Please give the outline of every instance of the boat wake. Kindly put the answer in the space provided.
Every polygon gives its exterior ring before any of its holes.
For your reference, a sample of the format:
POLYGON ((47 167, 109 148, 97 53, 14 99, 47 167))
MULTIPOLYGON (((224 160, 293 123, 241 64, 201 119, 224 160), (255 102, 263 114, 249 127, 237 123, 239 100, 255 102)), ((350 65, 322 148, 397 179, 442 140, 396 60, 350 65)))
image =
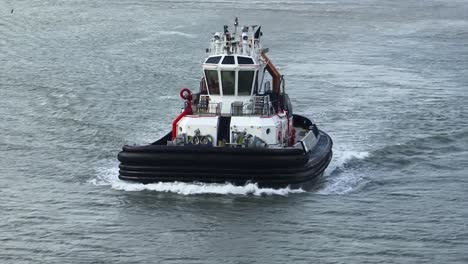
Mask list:
MULTIPOLYGON (((145 184, 123 181, 118 178, 118 162, 112 161, 108 161, 105 165, 99 168, 95 178, 87 181, 97 186, 110 186, 112 189, 124 191, 151 191, 173 193, 184 195, 215 194, 234 195, 252 195, 256 196, 269 195, 285 195, 307 192, 301 189, 281 188, 283 189, 261 188, 256 184, 251 183, 243 186, 236 186, 229 183, 223 184, 194 183, 172 182, 164 182, 149 184, 145 184)), ((357 161, 365 159, 370 156, 369 152, 364 152, 348 151, 335 151, 333 159, 325 173, 324 178, 324 182, 320 188, 314 192, 320 195, 331 195, 336 194, 340 195, 349 193, 358 190, 367 183, 361 172, 350 167, 357 161)))
POLYGON ((335 151, 333 159, 325 173, 324 180, 325 182, 320 189, 318 189, 316 193, 321 195, 338 194, 346 194, 359 189, 368 182, 363 177, 361 172, 348 167, 355 161, 362 160, 370 156, 369 152, 343 151, 335 151))
POLYGON ((236 186, 228 183, 224 184, 193 183, 173 182, 164 182, 149 184, 134 183, 123 181, 118 178, 118 163, 115 162, 112 166, 104 167, 98 170, 96 178, 87 181, 97 186, 110 186, 112 189, 126 191, 151 191, 173 193, 184 195, 214 194, 237 195, 252 195, 256 196, 269 195, 280 195, 284 196, 297 193, 304 193, 305 191, 301 189, 295 189, 285 188, 279 189, 265 188, 261 188, 256 184, 247 184, 243 186, 236 186))

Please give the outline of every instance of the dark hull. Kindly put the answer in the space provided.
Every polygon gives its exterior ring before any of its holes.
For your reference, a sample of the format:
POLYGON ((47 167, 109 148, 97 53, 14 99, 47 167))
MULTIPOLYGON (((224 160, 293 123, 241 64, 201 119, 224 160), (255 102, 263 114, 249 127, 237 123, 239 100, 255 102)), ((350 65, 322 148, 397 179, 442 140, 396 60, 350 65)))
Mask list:
POLYGON ((323 173, 332 158, 332 139, 326 134, 321 131, 317 144, 307 152, 297 148, 277 149, 259 148, 255 149, 246 148, 213 147, 191 146, 172 146, 158 145, 136 146, 124 146, 118 157, 120 164, 119 179, 143 183, 166 182, 180 182, 231 183, 235 185, 244 185, 248 183, 257 183, 259 187, 280 188, 287 187, 309 189, 313 186, 323 173))

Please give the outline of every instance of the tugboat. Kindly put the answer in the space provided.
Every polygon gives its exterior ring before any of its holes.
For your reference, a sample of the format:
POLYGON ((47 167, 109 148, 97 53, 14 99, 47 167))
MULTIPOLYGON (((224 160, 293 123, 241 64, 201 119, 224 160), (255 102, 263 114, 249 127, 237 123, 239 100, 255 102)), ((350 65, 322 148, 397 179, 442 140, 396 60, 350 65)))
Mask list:
POLYGON ((202 64, 203 72, 198 93, 193 93, 187 88, 181 89, 180 96, 185 102, 180 114, 172 121, 172 131, 152 144, 140 146, 124 146, 117 158, 120 162, 119 179, 143 183, 172 182, 229 183, 236 185, 254 183, 263 188, 301 188, 305 190, 311 189, 323 173, 332 158, 332 139, 307 117, 294 114, 290 99, 286 92, 284 78, 266 55, 268 49, 263 48, 260 41, 262 35, 261 26, 251 25, 243 26, 238 35, 238 21, 236 17, 233 33, 225 25, 223 31, 214 33, 210 46, 206 51, 208 55, 202 64))

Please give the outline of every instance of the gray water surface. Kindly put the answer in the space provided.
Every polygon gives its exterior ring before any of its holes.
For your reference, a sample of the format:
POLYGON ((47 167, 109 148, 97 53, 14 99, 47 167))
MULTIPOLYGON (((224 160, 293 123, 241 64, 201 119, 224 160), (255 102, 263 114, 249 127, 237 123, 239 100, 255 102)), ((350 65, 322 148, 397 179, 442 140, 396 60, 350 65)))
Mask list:
POLYGON ((0 263, 468 263, 468 1, 400 1, 352 0, 310 1, 288 0, 260 2, 214 0, 200 1, 12 1, 0 0, 0 263), (233 22, 237 15, 241 24, 262 24, 264 45, 270 48, 269 56, 285 76, 295 112, 311 116, 334 140, 334 158, 320 186, 313 192, 259 189, 252 185, 241 187, 226 185, 165 184, 141 185, 119 181, 116 156, 122 145, 148 143, 167 133, 182 103, 177 94, 181 87, 197 88, 201 72, 201 64, 212 33, 233 22))

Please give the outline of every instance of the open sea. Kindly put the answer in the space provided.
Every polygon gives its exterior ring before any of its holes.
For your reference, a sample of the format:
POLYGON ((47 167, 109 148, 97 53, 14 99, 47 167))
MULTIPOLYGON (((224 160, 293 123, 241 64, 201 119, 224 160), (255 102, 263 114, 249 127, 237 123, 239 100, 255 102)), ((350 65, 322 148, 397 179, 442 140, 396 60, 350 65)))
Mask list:
POLYGON ((0 0, 0 263, 210 263, 468 263, 468 0, 276 0, 272 1, 184 0, 173 1, 141 0, 0 0), (169 183, 144 185, 119 181, 116 155, 124 144, 146 144, 169 132, 171 123, 183 104, 177 93, 182 86, 198 90, 202 62, 212 34, 231 24, 237 15, 241 24, 262 24, 264 46, 270 48, 269 56, 284 75, 295 112, 312 117, 334 139, 334 157, 319 186, 312 192, 262 189, 252 184, 245 186, 169 183))

